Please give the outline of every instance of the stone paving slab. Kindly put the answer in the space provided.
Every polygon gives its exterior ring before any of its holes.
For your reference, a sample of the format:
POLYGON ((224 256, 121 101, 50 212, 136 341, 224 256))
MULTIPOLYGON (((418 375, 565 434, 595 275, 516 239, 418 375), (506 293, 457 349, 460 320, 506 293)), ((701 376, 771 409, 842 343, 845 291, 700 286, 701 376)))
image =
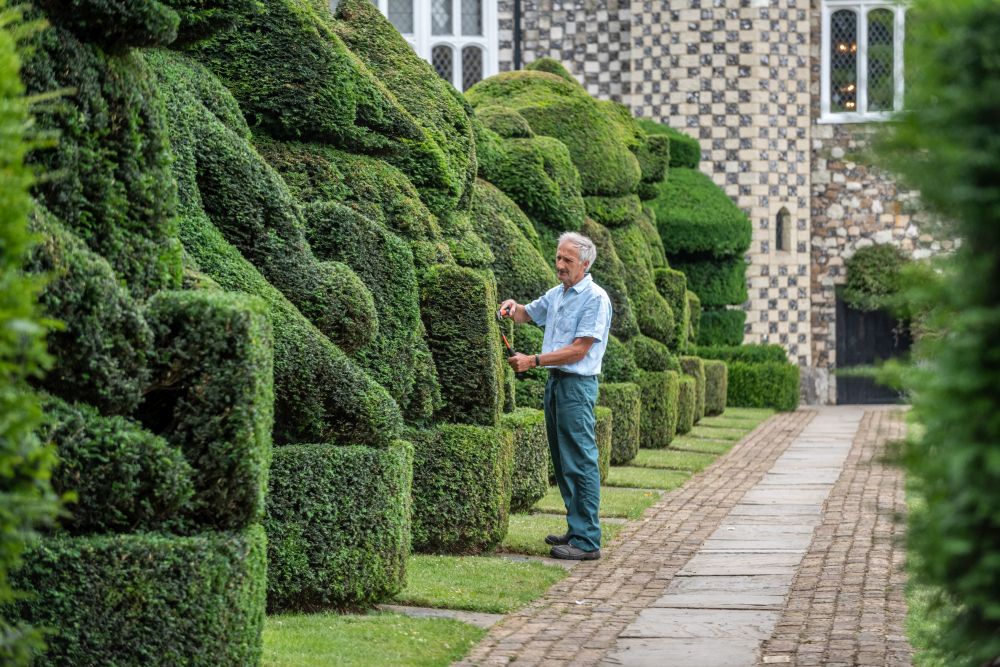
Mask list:
MULTIPOLYGON (((499 622, 459 665, 505 665, 516 662, 519 667, 600 664, 625 628, 645 609, 661 597, 676 575, 748 490, 753 487, 815 416, 815 410, 803 410, 775 415, 738 443, 729 452, 679 488, 665 494, 637 520, 627 524, 598 561, 584 562, 571 571, 568 577, 552 587, 545 597, 499 622)), ((662 661, 642 663, 641 651, 624 664, 669 664, 662 661)), ((678 658, 675 664, 690 665, 699 664, 678 658)))
POLYGON ((616 648, 616 652, 604 660, 602 664, 610 666, 643 667, 746 667, 745 658, 748 651, 752 652, 758 644, 757 639, 731 640, 722 640, 715 638, 678 640, 670 639, 621 639, 616 648))
POLYGON ((382 611, 396 613, 417 618, 444 618, 456 620, 485 629, 489 629, 505 617, 504 615, 448 609, 444 609, 386 604, 381 604, 376 607, 382 611))
POLYGON ((636 619, 618 636, 623 639, 636 638, 660 638, 695 639, 699 638, 752 639, 760 640, 768 638, 780 613, 772 611, 719 609, 681 609, 654 607, 643 610, 636 619))
POLYGON ((678 572, 678 576, 695 576, 764 575, 794 573, 802 559, 804 551, 792 553, 743 553, 739 554, 721 553, 706 553, 701 550, 678 572))

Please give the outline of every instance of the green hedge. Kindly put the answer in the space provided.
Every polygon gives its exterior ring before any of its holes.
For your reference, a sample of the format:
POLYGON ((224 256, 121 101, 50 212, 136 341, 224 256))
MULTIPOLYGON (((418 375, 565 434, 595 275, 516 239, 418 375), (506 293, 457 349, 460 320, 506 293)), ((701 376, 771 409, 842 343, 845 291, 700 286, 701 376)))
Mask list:
POLYGON ((728 361, 727 365, 728 369, 728 405, 735 407, 773 408, 782 411, 795 410, 799 403, 800 376, 798 367, 787 362, 748 363, 739 361, 728 361))
POLYGON ((271 328, 263 302, 243 295, 201 291, 159 292, 148 302, 146 314, 154 334, 157 361, 153 368, 155 381, 138 412, 142 421, 182 450, 192 466, 195 491, 191 513, 200 524, 223 530, 238 529, 261 520, 270 457, 273 416, 273 349, 271 328))
POLYGON ((842 292, 843 300, 858 310, 871 311, 886 308, 892 305, 892 301, 900 292, 903 286, 902 279, 902 271, 909 260, 898 247, 890 244, 878 244, 858 249, 845 263, 846 279, 842 292))
POLYGON ((744 328, 746 317, 746 311, 739 309, 729 309, 719 308, 702 310, 700 328, 697 342, 699 346, 737 346, 741 344, 744 338, 744 328))
POLYGON ((306 235, 317 258, 342 262, 352 269, 371 293, 377 317, 377 332, 372 342, 354 352, 353 358, 402 405, 408 405, 414 388, 418 353, 426 350, 426 343, 420 334, 419 294, 413 256, 408 244, 397 235, 351 208, 335 202, 318 202, 305 207, 306 235))
POLYGON ((640 444, 640 427, 642 403, 640 387, 633 383, 602 383, 599 387, 599 396, 598 405, 610 408, 613 412, 611 465, 620 465, 628 463, 637 455, 640 444))
POLYGON ((645 190, 653 195, 650 197, 642 197, 643 189, 640 186, 640 197, 644 199, 653 198, 658 190, 656 186, 668 176, 669 165, 671 160, 671 138, 665 134, 650 134, 646 136, 644 141, 636 151, 636 155, 639 161, 642 174, 642 185, 654 186, 645 190))
MULTIPOLYGON (((581 193, 580 177, 565 144, 554 138, 545 136, 533 136, 521 138, 495 139, 495 149, 485 152, 479 159, 479 174, 503 191, 535 222, 558 231, 579 230, 584 218, 585 206, 581 193)), ((509 113, 517 113, 504 107, 492 106, 485 110, 505 109, 509 113)))
POLYGON ((576 78, 568 71, 562 63, 555 59, 550 57, 543 57, 533 61, 525 68, 534 71, 546 72, 560 77, 567 81, 574 83, 578 83, 576 78))
POLYGON ((672 355, 667 347, 658 341, 640 334, 628 341, 628 346, 633 354, 637 368, 648 371, 664 371, 669 370, 680 371, 680 366, 675 356, 672 355))
POLYGON ((639 124, 646 133, 652 136, 660 135, 669 138, 669 166, 673 168, 679 168, 696 169, 700 163, 701 155, 700 143, 695 139, 672 128, 649 119, 638 119, 639 124))
POLYGON ((782 346, 775 344, 748 344, 735 346, 699 346, 693 349, 696 355, 705 359, 714 359, 728 361, 738 361, 748 363, 761 363, 768 362, 783 363, 788 361, 787 353, 782 346))
POLYGON ((96 44, 84 44, 65 29, 50 27, 32 36, 21 73, 29 94, 68 91, 57 103, 35 106, 35 127, 60 138, 55 147, 33 152, 29 159, 41 173, 60 175, 37 183, 34 195, 70 230, 75 232, 90 249, 107 260, 125 288, 142 299, 160 289, 180 286, 182 262, 181 249, 176 237, 176 194, 170 174, 171 157, 166 116, 152 72, 135 51, 126 49, 106 52, 96 44))
MULTIPOLYGON (((613 412, 610 408, 602 406, 595 406, 595 435, 598 451, 599 467, 601 483, 605 483, 608 476, 613 446, 613 412)), ((551 457, 550 459, 550 470, 551 468, 551 457)))
POLYGON ((686 276, 683 272, 670 268, 658 268, 653 271, 655 284, 658 291, 668 303, 674 315, 675 329, 673 344, 674 349, 681 349, 686 343, 690 326, 691 313, 689 303, 686 296, 688 289, 686 276))
POLYGON ((472 223, 476 233, 488 243, 495 258, 491 268, 497 280, 497 291, 501 299, 513 298, 522 303, 528 303, 543 294, 558 282, 549 262, 542 257, 537 240, 537 235, 522 211, 500 190, 483 180, 477 180, 473 187, 471 210, 472 223), (527 228, 531 230, 534 243, 521 231, 527 228))
POLYGON ((698 254, 707 254, 717 257, 729 257, 742 255, 749 248, 751 239, 751 227, 749 219, 710 177, 696 169, 672 169, 669 179, 660 184, 660 195, 648 203, 655 213, 657 225, 668 256, 698 254))
POLYGON ((689 433, 694 426, 697 406, 697 383, 696 379, 688 375, 680 376, 679 382, 678 403, 678 418, 676 432, 677 436, 689 433))
POLYGON ((584 198, 588 216, 607 227, 618 227, 630 224, 642 214, 642 203, 636 194, 626 194, 617 196, 588 196, 584 198))
POLYGON ((194 472, 181 450, 132 421, 119 416, 105 417, 85 403, 71 404, 54 397, 45 397, 42 404, 46 421, 38 436, 55 446, 58 462, 52 476, 52 487, 59 494, 72 492, 75 497, 58 523, 65 530, 74 534, 168 530, 188 527, 186 518, 191 512, 195 493, 194 472))
POLYGON ((690 317, 689 321, 688 342, 692 343, 698 339, 699 334, 702 309, 700 299, 697 294, 690 290, 686 292, 687 295, 688 309, 690 317))
POLYGON ((640 423, 640 447, 650 449, 660 449, 668 446, 672 440, 676 431, 678 416, 678 374, 672 371, 641 371, 637 382, 641 389, 642 405, 640 423))
POLYGON ((525 71, 505 72, 481 81, 466 92, 466 97, 474 107, 502 105, 516 110, 527 120, 535 134, 554 137, 565 143, 580 174, 583 193, 587 195, 621 195, 635 192, 642 175, 638 161, 629 149, 632 131, 615 113, 610 113, 579 84, 545 71, 525 71))
POLYGON ((158 0, 172 8, 178 13, 180 20, 177 43, 184 43, 198 40, 215 33, 231 29, 235 26, 240 17, 240 12, 253 5, 255 0, 213 0, 210 4, 200 0, 158 0))
POLYGON ((40 243, 34 247, 26 266, 27 272, 45 275, 48 279, 38 299, 47 316, 63 322, 64 326, 48 336, 48 352, 54 359, 53 369, 39 383, 51 392, 67 399, 85 401, 97 407, 106 414, 129 414, 137 406, 150 379, 149 356, 152 351, 152 336, 139 305, 122 285, 106 260, 87 248, 83 242, 46 211, 39 207, 33 212, 29 228, 40 237, 40 243))
POLYGON ((443 406, 435 415, 438 420, 492 426, 498 423, 504 400, 504 360, 501 350, 502 344, 495 316, 497 297, 494 286, 489 278, 471 269, 455 266, 436 266, 425 273, 421 287, 421 315, 427 331, 427 338, 440 381, 443 406))
POLYGON ((406 560, 410 549, 410 507, 413 448, 407 441, 396 441, 384 449, 324 444, 289 445, 275 448, 266 505, 265 526, 268 538, 268 606, 269 610, 339 608, 370 604, 398 593, 404 585, 406 560))
POLYGON ((738 305, 744 303, 748 296, 746 277, 746 262, 743 256, 720 259, 671 259, 672 267, 684 273, 687 279, 687 288, 698 295, 704 309, 728 305, 738 305))
POLYGON ((240 532, 208 533, 185 538, 152 533, 85 537, 49 536, 32 546, 12 583, 33 595, 14 604, 13 617, 53 630, 46 638, 48 649, 32 664, 104 667, 108 665, 255 665, 261 660, 265 601, 266 537, 259 525, 240 532))
POLYGON ((42 0, 38 4, 46 13, 50 20, 89 42, 98 43, 105 47, 145 46, 166 45, 176 40, 179 21, 178 13, 157 0, 145 0, 141 2, 122 3, 105 0, 75 0, 69 3, 56 0, 42 0))
MULTIPOLYGON (((432 212, 438 214, 467 202, 476 173, 475 139, 470 118, 471 110, 461 94, 435 72, 431 65, 419 56, 376 6, 366 0, 343 0, 336 6, 334 30, 411 116, 423 131, 426 138, 407 133, 395 148, 399 155, 386 151, 386 159, 396 164, 409 176, 432 212)), ((359 97, 359 108, 373 103, 372 97, 359 97)))
POLYGON ((416 551, 440 553, 473 554, 488 551, 498 546, 507 533, 511 495, 511 478, 514 465, 514 435, 504 428, 457 425, 442 425, 432 430, 408 430, 407 437, 413 441, 415 448, 413 486, 413 547, 416 551))
POLYGON ((654 282, 652 252, 639 225, 631 224, 625 227, 613 228, 610 233, 619 256, 624 265, 624 274, 628 289, 628 293, 640 331, 644 334, 667 345, 672 344, 675 331, 675 322, 673 313, 669 305, 656 288, 654 282))
POLYGON ((544 412, 538 410, 521 408, 512 413, 505 414, 502 421, 503 427, 512 432, 514 440, 514 458, 511 491, 510 512, 525 512, 544 496, 548 488, 550 460, 544 412))
POLYGON ((602 370, 600 381, 609 383, 632 382, 636 380, 638 369, 631 349, 620 341, 617 337, 610 335, 602 362, 602 370))
POLYGON ((475 111, 476 118, 487 128, 503 139, 516 138, 529 138, 535 136, 526 119, 514 110, 499 105, 481 107, 475 111))
POLYGON ((626 284, 626 276, 625 267, 617 252, 609 230, 602 225, 588 218, 582 228, 582 233, 594 241, 599 257, 590 271, 595 282, 605 289, 611 301, 613 312, 612 316, 611 333, 624 340, 639 334, 639 328, 629 297, 629 290, 626 284))
POLYGON ((540 410, 544 409, 544 393, 546 380, 528 378, 515 380, 515 392, 516 399, 515 403, 517 408, 530 408, 540 410))
POLYGON ((723 414, 727 404, 728 382, 728 370, 725 362, 716 360, 705 360, 704 365, 706 382, 705 405, 705 415, 710 416, 717 416, 723 414))
POLYGON ((681 356, 679 360, 684 374, 694 378, 696 382, 695 389, 695 408, 694 423, 698 423, 704 417, 706 408, 706 380, 705 369, 703 360, 698 357, 688 356, 681 356))

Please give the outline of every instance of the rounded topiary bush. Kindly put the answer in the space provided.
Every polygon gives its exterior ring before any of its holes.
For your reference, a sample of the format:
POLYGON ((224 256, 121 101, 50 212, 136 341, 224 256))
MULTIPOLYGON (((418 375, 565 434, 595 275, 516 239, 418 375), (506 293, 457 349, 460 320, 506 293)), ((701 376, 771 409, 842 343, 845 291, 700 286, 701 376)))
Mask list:
POLYGON ((669 140, 669 167, 676 168, 697 169, 701 158, 700 145, 697 140, 670 127, 649 119, 638 119, 639 126, 650 136, 666 136, 669 140))
POLYGON ((679 378, 678 405, 678 418, 676 430, 676 435, 682 435, 691 431, 694 425, 697 405, 697 392, 696 387, 697 383, 696 379, 688 375, 684 375, 679 378))
POLYGON ((410 548, 410 479, 413 457, 412 445, 397 440, 385 449, 325 444, 292 445, 275 448, 266 503, 265 527, 267 532, 268 567, 267 576, 268 604, 269 610, 337 608, 370 604, 400 592, 404 584, 406 559, 410 548))
POLYGON ((783 411, 795 410, 799 404, 800 381, 799 367, 787 362, 778 362, 748 363, 740 361, 728 361, 728 405, 738 407, 771 408, 783 411))
POLYGON ((613 413, 610 407, 595 406, 595 435, 598 449, 599 465, 601 484, 605 483, 608 476, 613 446, 613 413))
POLYGON ((615 383, 624 382, 635 382, 638 369, 630 347, 624 344, 615 336, 610 335, 602 362, 601 382, 615 383))
POLYGON ((640 369, 648 371, 680 371, 680 365, 675 356, 671 354, 667 346, 651 338, 640 334, 634 337, 628 341, 628 346, 634 356, 636 365, 640 369))
POLYGON ((633 383, 602 383, 599 388, 599 405, 610 408, 613 414, 612 435, 612 448, 610 460, 612 465, 620 465, 630 462, 638 453, 640 442, 640 426, 642 401, 640 387, 633 383))
POLYGON ((722 361, 709 359, 704 361, 706 383, 705 404, 705 415, 710 416, 716 416, 724 413, 727 403, 728 381, 728 372, 726 363, 722 361))
POLYGON ((544 413, 539 410, 521 408, 503 416, 502 426, 514 434, 514 465, 512 479, 510 509, 511 513, 527 511, 540 499, 545 495, 548 487, 550 460, 544 413))
POLYGON ((641 389, 642 405, 640 423, 640 447, 650 449, 660 449, 668 446, 673 439, 676 431, 678 415, 678 374, 672 371, 640 371, 637 382, 641 389))
POLYGON ((702 310, 701 321, 697 341, 698 345, 711 346, 736 346, 742 343, 744 336, 744 328, 746 317, 746 311, 739 309, 714 308, 702 310))
POLYGON ((684 374, 692 377, 696 380, 695 391, 696 390, 694 423, 698 423, 705 415, 705 400, 706 384, 704 364, 703 360, 698 357, 688 356, 682 356, 679 360, 684 374))
POLYGON ((413 549, 421 552, 467 554, 481 553, 496 547, 506 535, 511 501, 511 479, 514 463, 514 435, 505 428, 458 425, 442 425, 431 430, 407 430, 407 437, 414 443, 413 488, 413 549))
POLYGON ((659 268, 654 270, 654 279, 657 289, 670 306, 674 316, 675 326, 675 333, 673 343, 673 349, 681 349, 687 341, 691 315, 686 294, 688 290, 687 279, 683 272, 670 268, 659 268))

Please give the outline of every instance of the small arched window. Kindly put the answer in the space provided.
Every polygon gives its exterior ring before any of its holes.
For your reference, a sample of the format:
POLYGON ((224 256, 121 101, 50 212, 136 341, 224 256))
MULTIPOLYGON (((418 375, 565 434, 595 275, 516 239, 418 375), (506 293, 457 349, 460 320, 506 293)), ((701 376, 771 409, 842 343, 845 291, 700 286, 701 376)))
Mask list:
POLYGON ((783 207, 778 213, 776 217, 775 232, 775 250, 780 251, 787 252, 791 250, 791 215, 787 208, 783 207))

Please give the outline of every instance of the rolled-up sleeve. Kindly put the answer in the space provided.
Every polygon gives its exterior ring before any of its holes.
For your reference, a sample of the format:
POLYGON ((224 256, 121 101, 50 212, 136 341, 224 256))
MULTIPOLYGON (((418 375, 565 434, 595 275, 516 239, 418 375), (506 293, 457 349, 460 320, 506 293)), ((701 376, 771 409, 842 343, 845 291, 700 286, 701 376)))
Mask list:
POLYGON ((548 300, 549 294, 547 293, 528 304, 524 307, 526 312, 535 324, 539 326, 545 326, 548 309, 548 300))
POLYGON ((574 338, 592 338, 596 341, 604 340, 611 314, 611 308, 610 301, 601 294, 593 294, 587 303, 583 305, 574 338))

